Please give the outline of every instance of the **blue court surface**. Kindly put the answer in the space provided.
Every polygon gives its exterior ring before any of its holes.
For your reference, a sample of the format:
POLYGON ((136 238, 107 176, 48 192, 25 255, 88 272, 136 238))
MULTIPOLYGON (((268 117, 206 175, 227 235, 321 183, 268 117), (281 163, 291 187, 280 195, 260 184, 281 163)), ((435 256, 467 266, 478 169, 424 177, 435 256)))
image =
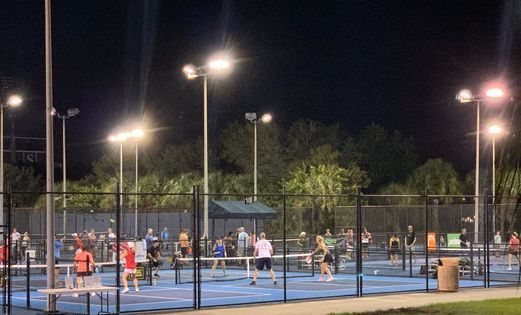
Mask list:
MULTIPOLYGON (((277 272, 277 282, 275 286, 264 270, 254 287, 249 285, 251 278, 234 279, 232 275, 226 277, 216 278, 204 276, 201 285, 201 307, 245 304, 249 303, 270 302, 282 301, 284 297, 284 284, 281 272, 277 272)), ((150 286, 144 281, 140 281, 140 292, 135 292, 130 282, 130 292, 120 295, 120 312, 140 312, 156 310, 187 308, 192 308, 194 304, 194 283, 176 283, 173 270, 165 270, 160 272, 160 277, 154 285, 150 286)), ((320 282, 317 276, 302 276, 302 273, 293 273, 289 272, 287 280, 287 299, 290 300, 339 297, 356 295, 356 276, 352 274, 341 274, 333 275, 335 279, 330 282, 320 282)), ((425 278, 418 277, 414 278, 377 275, 363 275, 363 294, 390 293, 425 290, 425 278)), ((86 296, 73 297, 72 295, 65 294, 58 297, 57 306, 59 311, 86 314, 86 296)), ((46 296, 36 291, 31 291, 31 308, 45 310, 46 302, 46 296)), ((16 290, 12 295, 13 306, 26 306, 26 292, 16 290)), ((483 286, 483 280, 465 280, 461 279, 460 288, 483 286)), ((90 300, 92 314, 98 314, 101 304, 99 296, 92 296, 90 300)), ((104 285, 114 286, 115 280, 115 273, 108 273, 103 275, 104 285)), ((109 312, 115 312, 116 293, 108 293, 109 312)), ((433 290, 437 288, 436 279, 429 279, 429 288, 433 290)), ((497 281, 493 285, 508 284, 497 281)), ((106 304, 103 311, 107 311, 106 304)), ((233 269, 228 272, 233 273, 233 269)))

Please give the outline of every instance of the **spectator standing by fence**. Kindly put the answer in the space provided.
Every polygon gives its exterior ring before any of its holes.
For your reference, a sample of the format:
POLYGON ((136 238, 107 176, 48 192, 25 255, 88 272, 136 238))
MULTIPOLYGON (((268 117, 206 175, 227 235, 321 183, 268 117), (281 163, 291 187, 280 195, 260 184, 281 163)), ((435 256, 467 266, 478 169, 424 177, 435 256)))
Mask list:
POLYGON ((499 258, 500 256, 500 251, 502 240, 501 236, 501 232, 499 231, 498 230, 494 237, 494 241, 495 257, 499 258))
POLYGON ((392 266, 393 266, 397 265, 398 261, 398 256, 400 249, 400 240, 397 235, 397 233, 393 233, 393 234, 389 241, 390 255, 390 262, 392 266))
POLYGON ((109 227, 107 231, 107 239, 108 243, 107 248, 107 260, 110 261, 112 257, 112 261, 116 261, 116 253, 113 249, 116 244, 117 236, 113 232, 112 228, 109 227))
POLYGON ((153 237, 154 239, 153 232, 154 232, 152 228, 148 228, 147 233, 145 237, 146 244, 146 248, 147 250, 151 248, 152 247, 153 237))
POLYGON ((249 238, 249 255, 253 255, 253 252, 255 248, 257 242, 258 240, 255 231, 251 231, 249 238))
POLYGON ((17 228, 13 228, 12 230, 11 237, 11 244, 12 262, 16 264, 18 260, 19 250, 18 252, 19 247, 19 243, 21 236, 19 232, 18 233, 17 228))
POLYGON ((167 227, 164 227, 163 231, 161 231, 160 236, 161 240, 163 244, 163 248, 164 246, 166 250, 168 250, 170 237, 170 234, 167 227))
POLYGON ((372 238, 371 233, 369 233, 366 227, 362 227, 362 233, 361 237, 362 245, 362 258, 368 258, 369 256, 369 245, 372 241, 372 238))
POLYGON ((21 247, 22 261, 26 262, 26 252, 30 245, 30 240, 29 233, 27 232, 25 232, 22 237, 21 240, 21 247))
MULTIPOLYGON (((249 242, 249 237, 247 233, 245 232, 245 228, 240 226, 239 230, 238 239, 237 249, 238 247, 238 257, 242 257, 247 255, 246 250, 248 248, 249 242)), ((239 260, 239 265, 241 262, 241 260, 239 260)))
POLYGON ((298 253, 302 253, 307 252, 308 248, 308 244, 309 242, 307 237, 306 232, 302 231, 299 235, 297 242, 297 247, 298 253))
POLYGON ((181 253, 181 257, 183 258, 187 257, 188 253, 189 245, 189 238, 188 231, 184 229, 180 231, 179 238, 179 245, 181 253))

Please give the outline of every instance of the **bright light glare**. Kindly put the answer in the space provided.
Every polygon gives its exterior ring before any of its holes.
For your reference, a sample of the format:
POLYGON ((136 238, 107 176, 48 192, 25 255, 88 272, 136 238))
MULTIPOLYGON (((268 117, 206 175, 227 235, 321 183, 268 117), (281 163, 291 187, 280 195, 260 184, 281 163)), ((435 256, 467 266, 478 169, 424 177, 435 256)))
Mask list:
POLYGON ((489 127, 488 132, 493 135, 497 135, 502 133, 503 131, 502 127, 498 125, 493 125, 489 127))
POLYGON ((108 137, 108 141, 111 142, 116 142, 117 140, 116 136, 112 135, 108 137))
POLYGON ((139 138, 143 137, 144 133, 144 131, 140 129, 135 129, 131 132, 131 136, 134 138, 139 138))
POLYGON ((194 65, 190 64, 184 66, 182 72, 186 75, 188 79, 193 79, 193 78, 197 77, 197 70, 194 65))
POLYGON ((486 96, 492 98, 500 98, 504 96, 504 92, 502 89, 498 88, 491 88, 486 91, 486 96))
POLYGON ((267 113, 265 114, 261 117, 261 121, 264 123, 268 123, 272 121, 272 117, 273 118, 271 114, 267 113))
POLYGON ((230 68, 231 64, 229 60, 223 59, 217 59, 215 60, 211 60, 208 65, 211 69, 222 70, 230 68))
POLYGON ((467 102, 471 102, 473 100, 473 96, 471 91, 467 89, 463 89, 465 90, 461 90, 456 97, 457 100, 463 103, 467 102))
POLYGON ((127 132, 123 133, 120 133, 115 136, 117 141, 122 142, 122 141, 126 141, 129 137, 129 133, 125 133, 127 132))
POLYGON ((15 107, 21 105, 22 101, 22 98, 20 96, 16 95, 13 95, 9 97, 7 103, 8 106, 12 106, 15 107))

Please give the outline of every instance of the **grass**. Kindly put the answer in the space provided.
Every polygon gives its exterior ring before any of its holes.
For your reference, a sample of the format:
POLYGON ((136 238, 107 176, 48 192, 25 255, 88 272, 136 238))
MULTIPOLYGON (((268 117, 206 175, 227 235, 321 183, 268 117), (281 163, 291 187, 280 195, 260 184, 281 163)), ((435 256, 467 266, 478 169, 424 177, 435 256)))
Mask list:
POLYGON ((463 314, 521 314, 521 299, 517 298, 512 298, 510 299, 499 299, 478 301, 466 302, 444 303, 436 304, 420 307, 385 310, 380 310, 372 312, 356 313, 331 313, 331 315, 340 315, 361 314, 370 315, 419 314, 452 314, 456 315, 463 314))

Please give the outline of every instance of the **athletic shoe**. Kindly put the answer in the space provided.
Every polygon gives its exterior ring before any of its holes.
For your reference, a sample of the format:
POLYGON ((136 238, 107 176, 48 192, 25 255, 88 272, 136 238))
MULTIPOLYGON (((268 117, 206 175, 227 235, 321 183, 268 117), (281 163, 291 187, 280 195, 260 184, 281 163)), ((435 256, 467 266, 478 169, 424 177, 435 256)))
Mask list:
POLYGON ((276 280, 273 282, 275 286, 276 284, 277 286, 277 281, 276 280))
POLYGON ((140 291, 139 288, 136 288, 135 291, 138 292, 140 291))
POLYGON ((90 295, 92 296, 96 296, 96 293, 95 292, 91 292, 90 295))
POLYGON ((509 267, 509 268, 506 269, 509 271, 511 271, 513 269, 509 267))
POLYGON ((333 278, 329 278, 325 281, 329 282, 335 280, 333 278))
POLYGON ((321 278, 317 281, 323 282, 324 280, 325 279, 321 278))
POLYGON ((126 288, 122 291, 122 294, 124 294, 128 292, 130 291, 128 290, 130 289, 126 288))
POLYGON ((256 281, 251 281, 249 285, 252 286, 256 285, 256 281))
POLYGON ((155 273, 154 276, 159 278, 160 277, 158 273, 155 273))
POLYGON ((78 293, 73 293, 72 296, 75 297, 79 297, 78 293))

